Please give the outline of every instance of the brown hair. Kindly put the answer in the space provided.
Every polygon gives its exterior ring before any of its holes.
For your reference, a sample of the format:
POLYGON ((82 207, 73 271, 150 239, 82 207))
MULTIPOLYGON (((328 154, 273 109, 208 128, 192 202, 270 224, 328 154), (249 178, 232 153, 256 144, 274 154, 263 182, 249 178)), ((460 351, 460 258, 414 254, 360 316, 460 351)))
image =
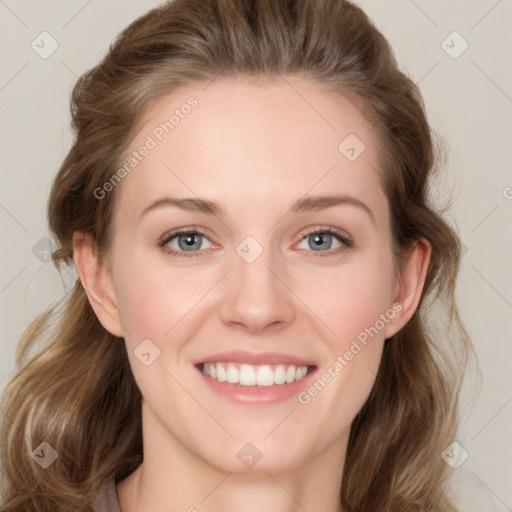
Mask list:
MULTIPOLYGON (((418 87, 398 67, 388 43, 360 8, 345 0, 174 0, 148 12, 122 32, 102 61, 79 78, 72 92, 72 124, 76 138, 55 179, 48 204, 49 227, 60 248, 52 255, 56 265, 72 263, 72 235, 76 230, 92 234, 100 255, 108 249, 116 190, 99 201, 93 193, 115 173, 144 113, 161 96, 187 84, 208 82, 220 76, 278 77, 284 75, 303 77, 354 100, 374 124, 382 144, 382 181, 390 204, 394 253, 398 262, 421 236, 432 245, 432 255, 419 307, 407 325, 385 343, 382 362, 373 390, 352 424, 342 483, 341 502, 348 511, 456 511, 446 493, 447 466, 440 455, 457 433, 459 388, 471 345, 459 317, 454 292, 461 248, 455 232, 429 202, 429 185, 437 168, 435 146, 418 87), (434 304, 445 316, 432 322, 434 304)), ((60 305, 40 315, 24 333, 17 351, 18 370, 4 392, 1 437, 4 508, 10 512, 31 511, 89 510, 101 485, 111 476, 118 481, 129 475, 142 461, 141 396, 130 369, 124 343, 103 328, 92 310, 79 279, 60 305), (31 452, 44 440, 58 452, 58 461, 44 470, 32 459, 31 452)))

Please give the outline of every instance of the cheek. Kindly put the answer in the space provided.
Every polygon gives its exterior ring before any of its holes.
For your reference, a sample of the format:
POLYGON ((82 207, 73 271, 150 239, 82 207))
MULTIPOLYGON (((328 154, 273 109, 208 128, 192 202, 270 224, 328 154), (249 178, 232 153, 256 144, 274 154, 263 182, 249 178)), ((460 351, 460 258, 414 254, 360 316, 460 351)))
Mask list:
POLYGON ((191 318, 188 315, 205 292, 203 285, 185 272, 170 272, 164 268, 142 263, 135 258, 131 261, 125 260, 122 265, 118 265, 116 277, 116 293, 121 321, 126 332, 125 341, 135 379, 144 397, 151 402, 162 397, 171 398, 178 404, 180 397, 179 388, 171 388, 178 391, 176 395, 169 391, 169 377, 164 373, 165 369, 175 367, 179 359, 181 350, 186 343, 195 333, 196 326, 191 327, 182 320, 191 318), (142 354, 149 353, 147 367, 142 354), (184 326, 187 331, 183 335, 184 326))
MULTIPOLYGON (((385 314, 390 307, 390 303, 392 287, 392 264, 383 256, 380 260, 370 261, 362 261, 355 265, 342 266, 329 272, 302 280, 300 295, 304 302, 323 322, 330 332, 330 336, 326 336, 333 349, 341 350, 362 332, 371 327, 379 320, 381 314, 385 314)), ((380 330, 384 331, 379 323, 380 330)))
POLYGON ((129 333, 127 338, 131 338, 131 342, 137 342, 136 338, 153 338, 157 340, 163 339, 182 318, 190 312, 204 293, 203 287, 193 276, 186 273, 175 272, 171 273, 141 265, 136 267, 130 272, 120 272, 118 278, 119 284, 116 288, 119 309, 123 325, 129 333))
POLYGON ((386 281, 379 272, 374 275, 368 274, 346 276, 338 282, 334 280, 324 287, 329 299, 319 300, 316 305, 324 304, 319 316, 332 332, 324 337, 326 343, 321 366, 317 369, 317 379, 297 397, 307 416, 311 418, 319 418, 328 417, 330 421, 317 428, 316 424, 311 427, 311 436, 316 435, 325 439, 334 439, 341 431, 349 426, 366 401, 373 387, 380 363, 385 335, 385 323, 382 319, 391 308, 388 302, 389 292, 386 281))
POLYGON ((391 260, 382 255, 382 257, 345 268, 316 279, 314 287, 312 282, 302 288, 304 302, 309 305, 328 330, 325 336, 326 348, 319 373, 319 383, 304 396, 304 403, 321 393, 323 398, 315 401, 317 407, 326 407, 339 416, 339 421, 352 418, 363 404, 371 390, 380 362, 387 323, 393 319, 396 313, 390 301, 393 271, 391 260))

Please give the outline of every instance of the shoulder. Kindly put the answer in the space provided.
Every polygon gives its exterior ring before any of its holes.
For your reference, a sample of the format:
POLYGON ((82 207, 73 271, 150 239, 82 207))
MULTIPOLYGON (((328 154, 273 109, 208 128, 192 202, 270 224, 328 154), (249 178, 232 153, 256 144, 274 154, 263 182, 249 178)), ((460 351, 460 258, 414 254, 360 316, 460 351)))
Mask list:
POLYGON ((99 493, 96 500, 94 512, 121 512, 121 511, 117 495, 115 482, 113 477, 104 482, 104 484, 99 493))

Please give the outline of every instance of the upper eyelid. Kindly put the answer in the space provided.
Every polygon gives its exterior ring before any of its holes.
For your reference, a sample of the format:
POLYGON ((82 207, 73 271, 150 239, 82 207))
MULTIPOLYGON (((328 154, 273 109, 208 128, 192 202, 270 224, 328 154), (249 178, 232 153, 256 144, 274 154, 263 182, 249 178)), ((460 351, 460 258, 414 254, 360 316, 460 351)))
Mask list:
POLYGON ((167 241, 181 235, 192 234, 199 234, 208 238, 209 238, 208 233, 200 228, 191 226, 193 227, 178 228, 174 230, 170 230, 160 237, 160 241, 167 241))
POLYGON ((329 226, 323 225, 319 225, 319 226, 304 228, 305 230, 304 234, 301 239, 313 233, 318 232, 328 232, 334 235, 338 235, 343 237, 352 241, 352 237, 346 230, 329 226))

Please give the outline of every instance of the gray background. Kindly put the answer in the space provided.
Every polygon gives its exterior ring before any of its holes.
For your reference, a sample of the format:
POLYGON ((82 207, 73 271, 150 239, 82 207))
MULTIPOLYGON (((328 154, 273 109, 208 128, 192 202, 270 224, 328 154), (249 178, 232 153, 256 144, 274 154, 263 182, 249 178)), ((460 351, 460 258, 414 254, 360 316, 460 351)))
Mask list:
MULTIPOLYGON (((440 184, 441 200, 452 190, 454 203, 450 222, 458 227, 465 249, 458 285, 459 304, 478 355, 482 378, 479 386, 474 368, 468 371, 463 394, 463 419, 456 440, 470 456, 453 473, 454 492, 461 495, 462 511, 512 511, 512 369, 512 332, 512 232, 512 174, 510 170, 512 139, 512 0, 447 1, 437 0, 362 0, 358 1, 392 43, 401 66, 420 86, 424 95, 431 124, 446 140, 449 150, 444 182, 440 184)), ((0 122, 2 149, 0 204, 0 233, 2 240, 0 275, 1 346, 0 386, 4 387, 14 370, 14 354, 18 338, 33 318, 65 293, 74 277, 71 272, 59 276, 49 261, 45 208, 51 181, 71 144, 69 125, 69 93, 77 77, 101 58, 116 34, 135 18, 160 3, 153 0, 66 1, 0 0, 0 122), (53 43, 58 49, 46 57, 53 43), (46 31, 51 36, 39 36, 46 31)))

